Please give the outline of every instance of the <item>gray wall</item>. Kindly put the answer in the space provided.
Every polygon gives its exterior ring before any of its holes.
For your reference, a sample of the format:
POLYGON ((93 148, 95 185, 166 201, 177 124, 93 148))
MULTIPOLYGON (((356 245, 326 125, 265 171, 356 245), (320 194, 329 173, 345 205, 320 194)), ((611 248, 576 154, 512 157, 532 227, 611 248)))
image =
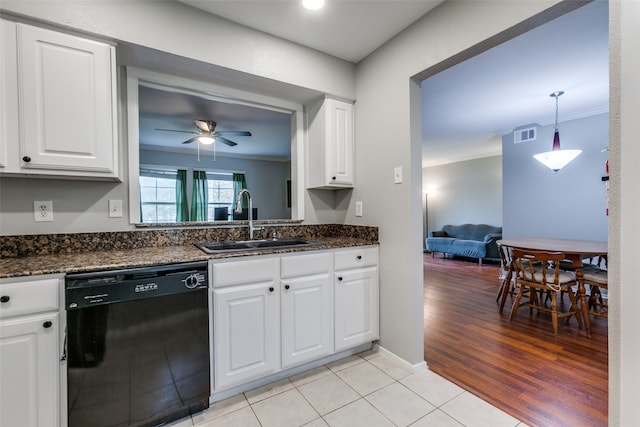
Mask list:
POLYGON ((446 1, 358 64, 356 75, 357 93, 355 130, 356 140, 356 182, 346 216, 347 221, 380 226, 380 320, 381 344, 412 364, 420 364, 424 357, 424 339, 423 274, 421 128, 422 130, 420 80, 497 44, 499 38, 479 46, 480 42, 499 34, 506 39, 526 29, 525 25, 506 35, 502 32, 552 6, 554 2, 520 1, 516 2, 446 1), (394 184, 394 167, 403 167, 404 183, 394 184), (355 201, 364 201, 364 217, 355 218, 355 201))
POLYGON ((207 170, 235 172, 244 172, 247 186, 252 196, 253 207, 258 209, 258 219, 291 219, 291 209, 286 207, 286 182, 290 177, 290 162, 260 160, 217 156, 215 162, 210 154, 202 155, 199 163, 193 154, 146 150, 142 149, 140 153, 140 164, 159 166, 188 167, 207 170))
MULTIPOLYGON (((180 70, 182 58, 192 58, 203 62, 199 64, 204 69, 203 73, 212 83, 242 88, 286 99, 291 96, 299 102, 300 90, 305 95, 327 93, 347 99, 355 99, 355 66, 350 63, 278 38, 247 28, 176 2, 129 1, 125 2, 25 1, 3 0, 0 4, 2 11, 24 16, 113 40, 119 40, 177 55, 155 63, 152 58, 138 58, 134 55, 117 65, 141 66, 135 61, 151 62, 154 71, 162 72, 162 66, 180 70), (264 61, 268 57, 268 66, 264 61)), ((120 135, 123 183, 52 179, 0 178, 0 234, 7 235, 134 230, 129 221, 129 202, 126 127, 126 102, 121 94, 119 110, 121 123, 120 135), (33 200, 52 200, 54 222, 33 223, 33 200), (123 200, 124 216, 120 218, 108 218, 108 199, 123 200)), ((329 191, 316 197, 306 196, 304 201, 307 211, 306 220, 313 223, 336 222, 339 218, 334 211, 341 205, 329 191), (315 212, 315 206, 324 207, 315 212)))
POLYGON ((422 187, 427 199, 428 213, 428 231, 439 230, 446 224, 482 223, 497 226, 502 226, 502 156, 493 156, 484 158, 424 168, 422 172, 422 187))
POLYGON ((536 141, 513 144, 513 133, 503 136, 503 169, 504 191, 503 234, 505 238, 530 237, 547 237, 571 239, 607 241, 608 226, 605 211, 606 202, 605 185, 600 179, 605 173, 605 162, 609 153, 601 151, 608 143, 609 118, 607 113, 591 117, 563 122, 559 124, 561 148, 581 149, 582 153, 558 173, 554 173, 531 156, 551 149, 553 139, 554 125, 539 127, 536 141))
MULTIPOLYGON (((348 198, 365 202, 365 217, 355 219, 353 203, 347 199, 323 200, 325 204, 335 203, 344 222, 380 226, 381 344, 412 364, 423 358, 422 264, 421 239, 420 89, 409 79, 419 73, 422 79, 496 44, 497 40, 481 43, 557 3, 533 1, 499 2, 464 1, 446 2, 359 64, 356 77, 349 65, 256 32, 246 31, 224 20, 210 26, 207 15, 171 2, 50 2, 5 0, 0 4, 3 9, 95 33, 103 34, 249 73, 358 100, 356 112, 356 189, 348 198), (393 184, 394 166, 404 166, 405 184, 393 184), (268 58, 277 66, 263 67, 252 58, 268 58), (393 139, 380 130, 381 123, 393 132, 393 139), (236 42, 228 44, 229 36, 236 42)), ((609 425, 633 425, 640 417, 636 391, 640 376, 637 361, 640 357, 640 343, 636 338, 639 321, 635 304, 640 296, 640 287, 636 286, 640 208, 639 169, 640 147, 636 139, 640 132, 640 60, 637 53, 640 49, 639 2, 615 0, 610 2, 611 102, 610 161, 612 169, 609 253, 610 297, 609 325, 610 397, 609 425)), ((4 194, 18 180, 2 179, 1 190, 2 234, 21 234, 30 230, 18 221, 5 226, 5 213, 19 208, 24 216, 32 215, 32 206, 27 209, 22 201, 31 198, 30 191, 47 194, 40 184, 48 181, 65 206, 79 202, 82 214, 79 224, 68 223, 70 231, 95 231, 99 226, 98 214, 92 215, 94 192, 101 202, 107 200, 109 191, 117 191, 123 199, 127 190, 115 190, 113 184, 76 184, 69 192, 55 180, 41 180, 23 185, 8 199, 4 194)), ((501 36, 505 39, 518 34, 517 30, 501 36)), ((46 229, 53 232, 65 231, 63 227, 46 229)), ((113 229, 127 229, 124 223, 113 229)))

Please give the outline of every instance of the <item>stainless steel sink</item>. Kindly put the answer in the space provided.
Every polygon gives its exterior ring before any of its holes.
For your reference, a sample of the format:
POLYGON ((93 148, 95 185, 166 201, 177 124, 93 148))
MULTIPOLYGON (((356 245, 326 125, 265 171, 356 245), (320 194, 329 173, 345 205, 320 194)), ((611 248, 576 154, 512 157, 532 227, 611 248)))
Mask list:
POLYGON ((278 238, 276 239, 248 240, 242 241, 220 241, 194 244, 200 249, 209 254, 224 252, 267 250, 277 248, 299 247, 318 246, 324 246, 325 242, 310 241, 302 239, 292 238, 278 238))

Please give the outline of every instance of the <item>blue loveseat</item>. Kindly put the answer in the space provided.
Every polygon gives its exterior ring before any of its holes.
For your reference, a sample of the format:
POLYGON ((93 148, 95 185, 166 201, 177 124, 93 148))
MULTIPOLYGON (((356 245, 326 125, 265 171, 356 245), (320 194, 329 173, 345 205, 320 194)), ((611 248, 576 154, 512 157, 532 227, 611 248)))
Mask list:
POLYGON ((434 231, 430 232, 426 240, 426 248, 433 254, 440 252, 445 254, 450 254, 479 259, 479 264, 482 264, 483 258, 494 259, 499 259, 499 254, 496 242, 502 238, 502 228, 483 224, 465 224, 461 225, 446 225, 439 231, 434 231))

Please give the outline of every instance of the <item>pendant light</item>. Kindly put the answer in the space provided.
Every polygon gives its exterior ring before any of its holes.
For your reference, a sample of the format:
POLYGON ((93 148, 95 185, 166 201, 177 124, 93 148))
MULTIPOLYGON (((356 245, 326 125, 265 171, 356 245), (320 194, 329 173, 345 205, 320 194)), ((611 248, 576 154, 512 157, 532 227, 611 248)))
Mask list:
POLYGON ((558 91, 549 95, 555 98, 555 103, 556 107, 555 112, 555 122, 553 146, 551 151, 540 153, 533 156, 533 157, 552 170, 556 173, 569 163, 581 153, 581 150, 562 150, 560 147, 560 141, 558 125, 558 100, 559 96, 563 95, 564 91, 558 91))

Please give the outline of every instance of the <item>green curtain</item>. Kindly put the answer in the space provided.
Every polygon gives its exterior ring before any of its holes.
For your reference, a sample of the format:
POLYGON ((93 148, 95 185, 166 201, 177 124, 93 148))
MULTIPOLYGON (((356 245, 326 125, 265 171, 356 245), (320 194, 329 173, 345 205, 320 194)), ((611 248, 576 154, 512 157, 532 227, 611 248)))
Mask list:
POLYGON ((189 221, 189 210, 187 196, 187 170, 178 170, 176 177, 176 222, 184 222, 189 221))
MULTIPOLYGON (((247 188, 246 184, 245 175, 240 173, 234 173, 233 175, 234 197, 234 201, 233 206, 235 210, 236 207, 237 195, 243 189, 247 188)), ((243 197, 241 201, 241 208, 248 208, 248 201, 247 197, 243 197)))
POLYGON ((190 215, 190 221, 207 221, 208 211, 208 194, 206 173, 203 171, 193 171, 193 184, 192 201, 190 215))

